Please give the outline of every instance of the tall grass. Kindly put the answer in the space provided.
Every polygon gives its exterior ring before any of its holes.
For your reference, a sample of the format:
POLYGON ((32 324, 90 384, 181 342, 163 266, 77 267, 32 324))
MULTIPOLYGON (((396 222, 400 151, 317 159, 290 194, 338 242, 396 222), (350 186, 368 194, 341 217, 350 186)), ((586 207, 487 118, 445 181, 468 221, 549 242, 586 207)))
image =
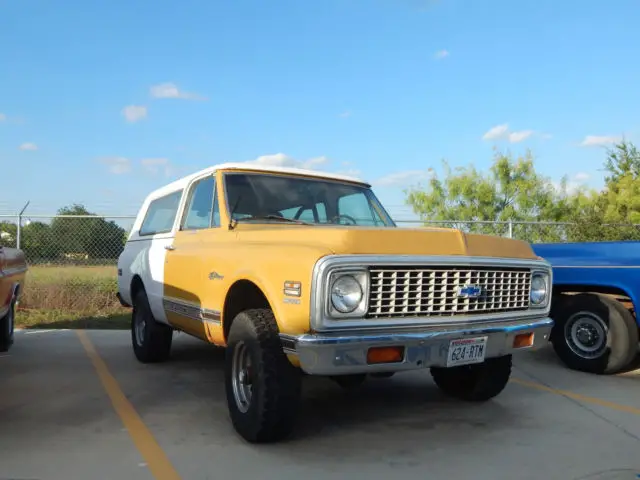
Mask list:
POLYGON ((122 307, 116 297, 117 289, 117 270, 116 266, 80 267, 31 266, 27 274, 24 288, 21 297, 16 320, 18 324, 23 323, 33 326, 34 323, 45 323, 49 325, 58 322, 67 322, 73 319, 82 319, 85 328, 87 320, 100 319, 103 325, 105 318, 115 317, 123 318, 131 312, 122 307))

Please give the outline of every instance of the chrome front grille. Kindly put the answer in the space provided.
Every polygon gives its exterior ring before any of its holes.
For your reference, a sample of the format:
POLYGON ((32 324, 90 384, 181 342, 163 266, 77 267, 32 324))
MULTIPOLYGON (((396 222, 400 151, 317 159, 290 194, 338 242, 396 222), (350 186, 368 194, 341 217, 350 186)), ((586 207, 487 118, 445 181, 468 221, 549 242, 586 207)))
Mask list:
POLYGON ((436 266, 428 268, 386 267, 371 267, 370 272, 371 280, 367 318, 390 317, 473 315, 525 310, 529 308, 529 297, 531 277, 530 269, 523 268, 467 267, 441 267, 436 266), (468 293, 474 291, 478 294, 477 287, 481 287, 479 296, 472 298, 459 294, 461 288, 468 293))

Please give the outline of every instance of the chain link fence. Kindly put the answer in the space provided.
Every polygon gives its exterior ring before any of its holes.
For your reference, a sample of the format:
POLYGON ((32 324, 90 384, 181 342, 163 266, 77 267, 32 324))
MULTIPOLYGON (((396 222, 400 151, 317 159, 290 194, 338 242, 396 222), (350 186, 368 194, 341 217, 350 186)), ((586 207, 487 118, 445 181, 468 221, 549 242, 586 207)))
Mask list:
POLYGON ((114 296, 117 290, 117 260, 124 247, 127 237, 136 216, 123 216, 103 217, 83 215, 51 215, 47 216, 0 216, 0 246, 17 247, 24 251, 29 266, 29 270, 19 307, 21 311, 19 317, 28 323, 47 324, 59 324, 59 318, 72 318, 76 319, 102 317, 106 319, 126 312, 114 296))
MULTIPOLYGON (((20 308, 26 311, 46 312, 55 316, 59 311, 63 315, 77 314, 94 316, 125 312, 115 298, 117 287, 117 260, 124 247, 127 236, 135 220, 135 216, 95 216, 73 215, 26 216, 0 216, 0 245, 21 248, 25 253, 29 265, 28 284, 21 301, 20 308)), ((465 232, 486 234, 520 239, 533 243, 597 240, 640 240, 640 225, 573 224, 567 223, 538 222, 422 221, 415 219, 400 219, 395 222, 401 227, 443 227, 460 229, 465 232)))

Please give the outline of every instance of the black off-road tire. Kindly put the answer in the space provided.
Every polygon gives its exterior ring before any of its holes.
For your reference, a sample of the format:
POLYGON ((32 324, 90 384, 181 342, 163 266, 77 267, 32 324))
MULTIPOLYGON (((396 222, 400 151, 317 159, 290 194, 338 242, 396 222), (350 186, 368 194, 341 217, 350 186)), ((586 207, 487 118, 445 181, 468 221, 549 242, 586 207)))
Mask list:
POLYGON ((15 306, 15 302, 12 301, 10 305, 9 310, 0 320, 0 352, 8 352, 14 342, 15 306))
POLYGON ((250 443, 265 443, 281 441, 290 435, 295 427, 301 394, 301 371, 290 363, 283 350, 275 317, 270 309, 252 309, 241 312, 233 319, 228 338, 225 359, 225 385, 228 407, 232 423, 237 433, 250 443), (249 398, 242 396, 241 389, 246 389, 250 385, 249 398), (243 367, 244 362, 251 362, 247 369, 243 367), (242 376, 246 381, 239 381, 242 376), (239 373, 245 371, 244 376, 239 373))
POLYGON ((634 316, 618 301, 605 295, 587 293, 575 295, 563 295, 554 300, 551 315, 554 321, 554 325, 551 335, 551 342, 556 353, 562 362, 571 369, 596 374, 612 374, 617 373, 629 366, 638 353, 638 343, 639 339, 638 328, 634 316), (571 326, 581 322, 586 325, 595 325, 602 323, 601 327, 606 335, 605 343, 601 347, 590 353, 583 349, 581 345, 575 342, 571 334, 571 326))
POLYGON ((131 337, 134 353, 137 359, 143 363, 156 363, 168 360, 170 356, 173 334, 173 330, 170 326, 157 322, 154 317, 150 308, 147 295, 144 290, 140 290, 135 296, 131 320, 131 337), (138 337, 136 333, 137 321, 142 321, 145 325, 143 333, 138 337))
POLYGON ((511 374, 512 362, 512 355, 503 356, 487 359, 482 363, 449 368, 435 367, 430 368, 432 377, 439 388, 446 394, 461 400, 481 402, 489 400, 502 392, 508 383, 511 374))
POLYGON ((367 379, 367 374, 349 374, 347 375, 341 375, 331 376, 332 380, 338 384, 341 387, 345 389, 353 389, 358 387, 365 383, 367 379))

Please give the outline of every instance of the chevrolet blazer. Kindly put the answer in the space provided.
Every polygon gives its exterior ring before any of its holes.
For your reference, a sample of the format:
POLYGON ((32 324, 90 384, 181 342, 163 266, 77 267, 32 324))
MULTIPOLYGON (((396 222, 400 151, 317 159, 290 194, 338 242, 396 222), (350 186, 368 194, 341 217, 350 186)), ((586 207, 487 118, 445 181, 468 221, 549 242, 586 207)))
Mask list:
POLYGON ((225 372, 226 397, 233 427, 249 442, 278 441, 294 430, 303 374, 327 376, 343 387, 355 387, 369 376, 387 377, 399 372, 429 368, 435 383, 448 395, 472 401, 485 401, 501 393, 510 378, 513 351, 537 348, 547 343, 553 322, 549 317, 552 278, 549 264, 537 257, 527 243, 506 238, 466 234, 454 229, 398 228, 366 182, 348 177, 305 170, 258 166, 242 163, 217 165, 185 177, 150 193, 143 202, 118 263, 118 295, 123 305, 132 307, 131 337, 135 355, 140 362, 160 362, 170 358, 173 331, 180 331, 226 349, 225 372))
POLYGON ((18 249, 0 246, 0 352, 7 352, 11 347, 14 341, 14 327, 15 311, 18 300, 24 284, 27 268, 24 253, 18 249))

